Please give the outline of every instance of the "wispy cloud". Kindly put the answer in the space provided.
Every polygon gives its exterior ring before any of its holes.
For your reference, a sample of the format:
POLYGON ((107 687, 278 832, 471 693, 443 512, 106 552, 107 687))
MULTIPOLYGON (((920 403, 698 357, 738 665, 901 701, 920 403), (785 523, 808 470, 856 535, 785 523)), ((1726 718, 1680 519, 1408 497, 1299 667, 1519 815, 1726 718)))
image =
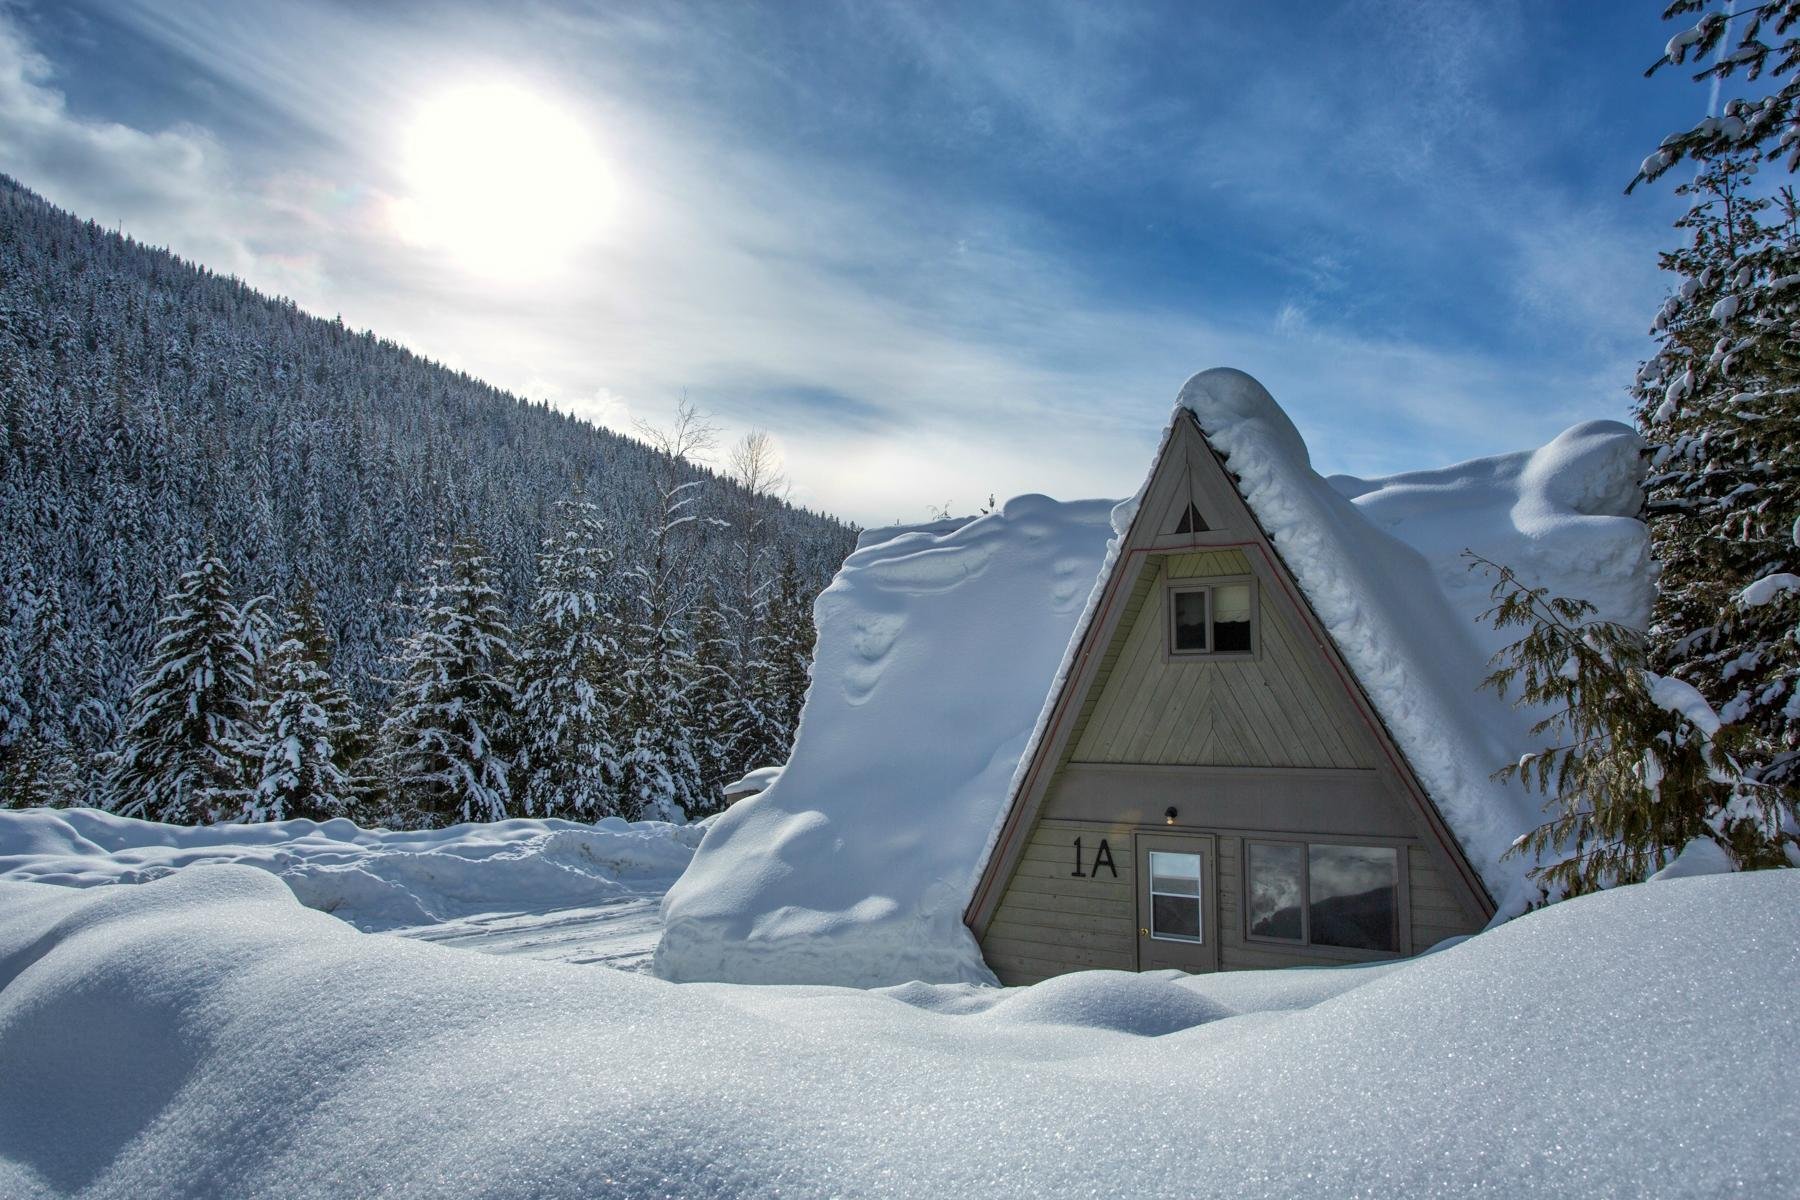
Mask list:
POLYGON ((666 414, 684 388, 736 429, 769 426, 781 434, 797 499, 863 520, 888 520, 998 492, 1117 494, 1134 486, 1174 391, 1189 371, 1226 362, 1261 374, 1315 439, 1322 468, 1369 473, 1498 450, 1550 434, 1567 416, 1622 412, 1605 380, 1629 358, 1658 283, 1644 259, 1662 214, 1615 212, 1496 106, 1518 87, 1505 76, 1533 53, 1517 11, 1504 5, 1452 11, 1350 3, 1271 42, 1280 25, 1066 3, 966 10, 894 3, 790 12, 733 5, 628 10, 545 1, 525 9, 351 7, 169 4, 102 7, 103 17, 155 49, 163 71, 207 82, 168 102, 184 116, 164 127, 77 115, 65 96, 95 64, 47 63, 0 17, 0 150, 7 168, 58 202, 189 254, 504 385, 613 424, 666 414), (616 190, 606 228, 537 281, 495 283, 398 234, 387 214, 404 187, 394 161, 407 116, 445 87, 493 78, 530 85, 590 128, 616 190))

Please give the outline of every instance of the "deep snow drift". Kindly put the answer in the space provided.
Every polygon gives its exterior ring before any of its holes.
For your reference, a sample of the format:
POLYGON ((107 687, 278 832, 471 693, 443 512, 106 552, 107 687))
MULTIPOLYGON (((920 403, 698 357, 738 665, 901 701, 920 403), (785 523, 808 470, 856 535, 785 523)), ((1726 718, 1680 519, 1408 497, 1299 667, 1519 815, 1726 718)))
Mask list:
POLYGON ((303 903, 370 931, 430 925, 442 936, 442 924, 478 915, 589 907, 663 891, 685 867, 703 831, 698 827, 607 819, 592 825, 556 820, 516 820, 415 832, 363 829, 347 820, 177 826, 125 818, 91 809, 0 811, 0 880, 30 880, 80 887, 151 880, 204 863, 253 865, 280 878, 303 903))
POLYGON ((877 985, 913 980, 993 982, 960 918, 973 883, 974 858, 1001 802, 1052 670, 1093 585, 1096 564, 1110 534, 1111 501, 1058 502, 1024 495, 985 517, 915 529, 870 531, 814 606, 818 637, 808 696, 790 763, 768 790, 734 805, 714 822, 692 864, 666 898, 656 970, 666 978, 877 985))
MULTIPOLYGON (((814 675, 788 771, 770 790, 727 811, 667 899, 656 970, 667 978, 881 985, 913 979, 942 982, 991 978, 960 918, 1000 824, 1025 749, 1047 716, 1047 701, 1098 595, 1097 584, 1137 503, 1057 502, 1030 495, 990 517, 915 531, 871 531, 820 601, 814 675)), ((1247 498, 1508 916, 1528 898, 1522 862, 1499 859, 1512 840, 1538 821, 1541 799, 1488 777, 1539 744, 1527 732, 1535 717, 1478 688, 1492 652, 1509 639, 1481 622, 1491 580, 1468 570, 1465 547, 1513 567, 1528 581, 1596 602, 1603 617, 1641 626, 1649 613, 1648 542, 1637 512, 1640 440, 1615 422, 1579 424, 1540 449, 1374 480, 1317 476, 1298 431, 1251 377, 1225 369, 1197 374, 1183 389, 1175 412, 1190 409, 1239 475, 1247 498)))
POLYGON ((0 883, 0 1196, 368 1196, 565 1197, 669 1195, 1692 1196, 1791 1194, 1800 1175, 1800 1113, 1786 1057, 1800 985, 1800 871, 1714 876, 1645 884, 1564 903, 1422 959, 1376 967, 1196 977, 1086 973, 1009 991, 915 985, 870 993, 818 988, 677 987, 643 976, 474 955, 360 932, 300 906, 270 874, 240 867, 197 867, 141 886, 80 889, 0 883))

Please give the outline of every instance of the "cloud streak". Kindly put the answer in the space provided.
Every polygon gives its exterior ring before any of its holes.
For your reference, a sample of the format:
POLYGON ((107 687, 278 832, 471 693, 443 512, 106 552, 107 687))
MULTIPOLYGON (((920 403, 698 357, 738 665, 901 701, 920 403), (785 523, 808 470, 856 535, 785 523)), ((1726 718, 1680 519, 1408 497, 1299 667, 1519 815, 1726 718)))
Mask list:
POLYGON ((1321 468, 1371 474, 1515 447, 1580 416, 1622 414, 1612 375, 1631 360, 1658 285, 1646 259, 1665 214, 1646 204, 1631 213, 1555 162, 1499 106, 1518 89, 1504 74, 1532 55, 1516 11, 1501 5, 1451 14, 1354 3, 1264 55, 1269 27, 1061 5, 964 11, 902 4, 823 8, 807 23, 743 5, 621 11, 547 1, 499 19, 482 9, 324 6, 102 5, 97 13, 210 87, 168 101, 181 117, 161 128, 77 115, 68 99, 100 64, 47 61, 0 15, 0 154, 21 180, 80 213, 104 219, 500 384, 606 422, 665 415, 683 389, 737 430, 766 426, 781 434, 797 499, 867 522, 916 517, 943 500, 968 505, 992 491, 1114 495, 1134 487, 1174 392, 1189 371, 1224 362, 1261 374, 1316 443, 1321 468), (544 280, 496 284, 398 236, 383 214, 402 189, 393 161, 406 116, 438 90, 483 79, 526 82, 589 126, 618 186, 609 226, 544 280), (1363 59, 1333 57, 1355 34, 1363 59))

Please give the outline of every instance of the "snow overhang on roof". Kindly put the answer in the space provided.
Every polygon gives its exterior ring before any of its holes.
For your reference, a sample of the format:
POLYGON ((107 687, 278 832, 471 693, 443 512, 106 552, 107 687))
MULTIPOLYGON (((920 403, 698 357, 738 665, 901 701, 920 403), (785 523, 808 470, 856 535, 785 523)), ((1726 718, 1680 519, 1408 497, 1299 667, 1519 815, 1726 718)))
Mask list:
MULTIPOLYGON (((1505 857, 1514 840, 1541 820, 1541 798, 1491 775, 1539 745, 1529 729, 1544 714, 1516 706, 1482 687, 1493 654, 1509 640, 1485 622, 1491 580, 1471 569, 1465 550, 1510 566, 1527 582, 1594 602, 1603 618, 1643 628, 1650 605, 1648 537, 1641 520, 1642 442, 1632 429, 1614 421, 1574 425, 1542 448, 1380 479, 1317 475, 1300 432, 1261 384, 1241 370, 1217 369, 1196 374, 1183 386, 1157 454, 1160 462, 1178 421, 1193 418, 1210 446, 1228 461, 1233 482, 1402 755, 1504 916, 1520 912, 1532 897, 1522 860, 1505 857)), ((982 857, 984 869, 1023 787, 1119 556, 1118 552, 1156 468, 1154 462, 1138 495, 1115 512, 1115 529, 1096 586, 1063 657, 982 857)))

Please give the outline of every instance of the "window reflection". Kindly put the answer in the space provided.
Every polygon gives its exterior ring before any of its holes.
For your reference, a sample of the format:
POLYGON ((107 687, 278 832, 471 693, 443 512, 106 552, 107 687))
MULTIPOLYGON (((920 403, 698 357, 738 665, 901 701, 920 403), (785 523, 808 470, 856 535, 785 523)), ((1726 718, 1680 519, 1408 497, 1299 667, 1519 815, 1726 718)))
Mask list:
POLYGON ((1174 596, 1174 648, 1178 651, 1203 651, 1207 649, 1207 593, 1202 590, 1176 592, 1174 596))
POLYGON ((1213 591, 1212 650, 1216 653, 1242 653, 1251 651, 1251 589, 1247 582, 1220 586, 1213 591))
POLYGON ((1196 854, 1151 851, 1149 855, 1152 936, 1158 939, 1201 942, 1201 857, 1196 854))
POLYGON ((1256 936, 1299 941, 1304 939, 1302 919, 1305 847, 1297 843, 1253 843, 1249 846, 1249 900, 1250 932, 1256 936))
POLYGON ((1309 903, 1310 933, 1312 944, 1393 952, 1398 949, 1397 854, 1393 848, 1313 844, 1308 849, 1309 903))

